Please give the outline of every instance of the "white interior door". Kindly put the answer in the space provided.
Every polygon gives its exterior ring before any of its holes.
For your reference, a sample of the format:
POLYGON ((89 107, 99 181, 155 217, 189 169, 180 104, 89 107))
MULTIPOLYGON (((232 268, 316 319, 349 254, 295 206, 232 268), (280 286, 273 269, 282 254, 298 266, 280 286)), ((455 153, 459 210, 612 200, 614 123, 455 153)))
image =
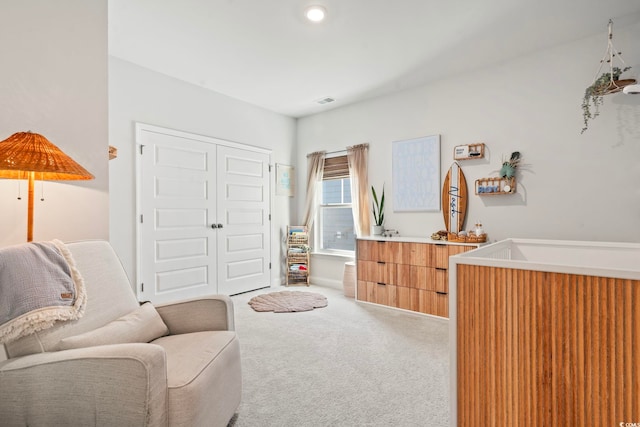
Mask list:
POLYGON ((217 217, 222 228, 218 228, 218 289, 220 293, 231 295, 270 286, 270 200, 269 157, 267 153, 252 151, 225 146, 218 146, 217 157, 217 188, 218 202, 217 217))
POLYGON ((139 299, 158 303, 216 293, 217 246, 216 242, 217 230, 210 227, 216 223, 216 146, 176 134, 169 134, 138 128, 138 141, 141 145, 139 178, 140 229, 139 238, 139 299))
POLYGON ((138 299, 158 303, 218 293, 230 295, 270 286, 270 192, 269 165, 270 155, 268 151, 207 137, 141 124, 137 124, 137 141, 140 146, 138 166, 138 210, 140 214, 138 234, 138 299))

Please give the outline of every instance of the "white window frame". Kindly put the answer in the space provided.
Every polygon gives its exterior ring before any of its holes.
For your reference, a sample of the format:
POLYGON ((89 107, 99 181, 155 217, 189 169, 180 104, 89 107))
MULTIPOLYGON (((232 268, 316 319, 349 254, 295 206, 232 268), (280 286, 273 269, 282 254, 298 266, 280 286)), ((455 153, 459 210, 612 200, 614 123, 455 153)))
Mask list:
MULTIPOLYGON (((330 249, 322 248, 323 215, 322 214, 324 209, 328 209, 343 208, 347 207, 351 209, 351 213, 353 213, 352 208, 352 203, 340 203, 324 204, 322 203, 323 187, 321 187, 316 196, 316 203, 317 205, 314 232, 314 241, 316 243, 314 252, 320 254, 339 255, 351 257, 355 256, 355 245, 356 241, 355 234, 355 225, 354 228, 354 250, 330 249)), ((337 178, 342 180, 351 178, 337 178)), ((344 195, 344 184, 342 190, 344 195)))

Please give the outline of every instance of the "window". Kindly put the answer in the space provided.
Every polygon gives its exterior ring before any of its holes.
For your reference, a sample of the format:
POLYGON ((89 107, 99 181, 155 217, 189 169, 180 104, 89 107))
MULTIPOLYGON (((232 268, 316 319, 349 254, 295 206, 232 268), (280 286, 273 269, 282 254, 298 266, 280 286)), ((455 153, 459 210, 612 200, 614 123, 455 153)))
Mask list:
POLYGON ((318 250, 324 252, 332 252, 355 251, 355 238, 353 216, 351 204, 351 186, 346 155, 325 159, 325 164, 319 204, 316 232, 316 240, 319 244, 318 250))

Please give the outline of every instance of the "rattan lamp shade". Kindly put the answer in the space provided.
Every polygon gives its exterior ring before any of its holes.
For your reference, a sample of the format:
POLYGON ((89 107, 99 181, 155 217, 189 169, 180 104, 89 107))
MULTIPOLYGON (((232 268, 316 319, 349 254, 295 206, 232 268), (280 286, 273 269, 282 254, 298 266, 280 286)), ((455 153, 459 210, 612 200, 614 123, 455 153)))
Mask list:
POLYGON ((91 180, 94 176, 64 153, 56 146, 40 134, 28 132, 19 132, 0 142, 0 178, 19 179, 28 179, 27 241, 33 241, 33 214, 34 180, 91 180))
POLYGON ((35 172, 35 178, 41 180, 89 180, 95 177, 89 172, 40 134, 28 132, 17 132, 0 143, 0 178, 23 179, 28 179, 28 172, 35 172))

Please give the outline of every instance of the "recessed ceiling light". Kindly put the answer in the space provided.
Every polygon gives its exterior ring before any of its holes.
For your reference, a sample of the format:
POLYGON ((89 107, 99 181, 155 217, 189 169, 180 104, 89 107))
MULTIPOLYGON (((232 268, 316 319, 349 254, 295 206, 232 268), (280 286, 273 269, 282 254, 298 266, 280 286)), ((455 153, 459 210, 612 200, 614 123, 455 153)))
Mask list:
POLYGON ((326 16, 326 9, 322 6, 314 5, 309 7, 305 9, 305 16, 309 21, 314 22, 320 22, 324 20, 326 16))

